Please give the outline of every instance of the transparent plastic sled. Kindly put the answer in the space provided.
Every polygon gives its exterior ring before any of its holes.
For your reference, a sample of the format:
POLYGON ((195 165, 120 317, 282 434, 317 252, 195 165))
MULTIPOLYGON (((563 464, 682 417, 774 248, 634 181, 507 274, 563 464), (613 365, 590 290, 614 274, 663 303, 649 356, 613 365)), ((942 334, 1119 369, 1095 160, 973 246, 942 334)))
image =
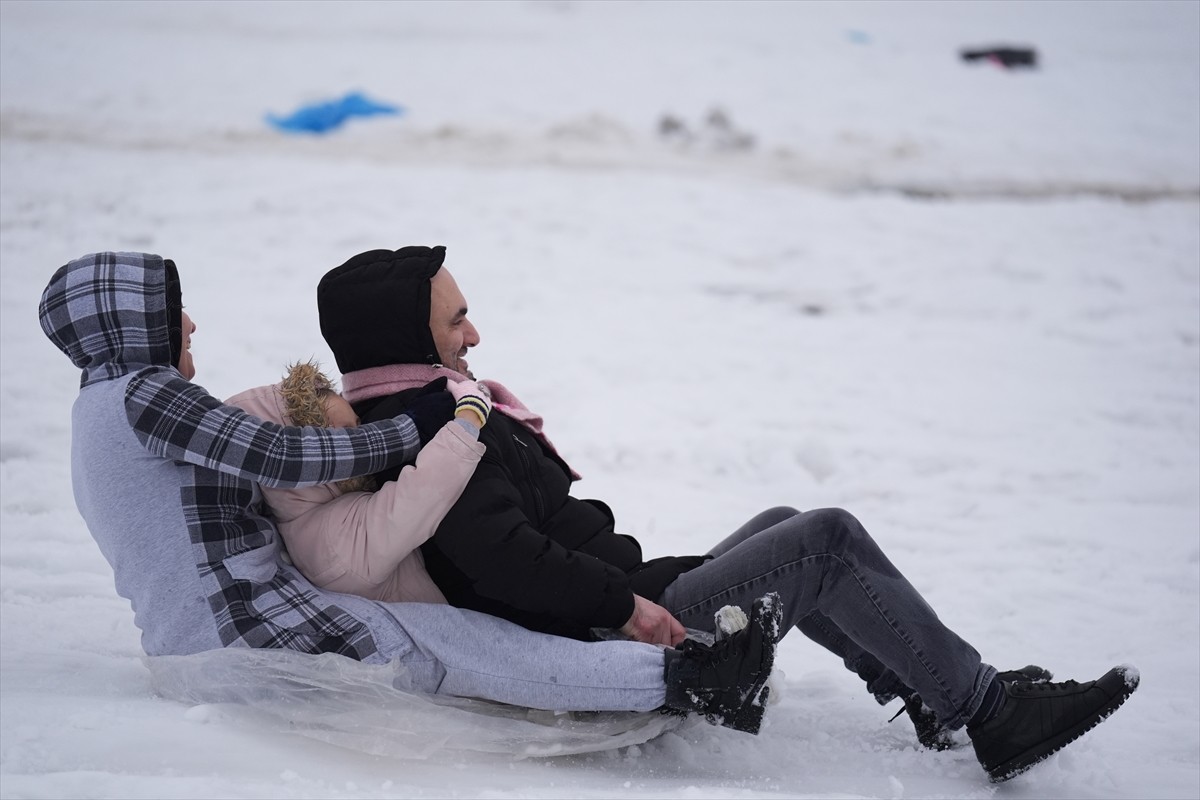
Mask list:
POLYGON ((471 752, 503 754, 516 759, 595 752, 644 743, 685 723, 680 717, 653 712, 554 712, 499 704, 483 700, 423 695, 395 688, 407 684, 401 663, 367 664, 333 654, 309 655, 288 651, 232 648, 182 656, 144 657, 156 691, 165 698, 193 705, 216 705, 234 715, 247 715, 278 729, 372 755, 424 760, 438 755, 471 752))

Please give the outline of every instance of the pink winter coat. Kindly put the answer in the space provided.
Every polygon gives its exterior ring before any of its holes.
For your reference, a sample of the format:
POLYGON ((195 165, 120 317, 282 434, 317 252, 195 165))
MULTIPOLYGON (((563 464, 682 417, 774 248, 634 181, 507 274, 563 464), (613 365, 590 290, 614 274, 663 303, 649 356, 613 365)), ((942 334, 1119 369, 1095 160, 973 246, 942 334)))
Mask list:
MULTIPOLYGON (((457 501, 486 449, 460 425, 451 421, 420 452, 414 465, 404 467, 398 479, 384 484, 377 492, 344 492, 333 484, 297 489, 261 489, 277 521, 282 536, 294 565, 316 586, 380 601, 446 603, 445 597, 428 575, 419 547, 432 536, 442 518, 457 501)), ((288 426, 278 384, 247 390, 226 401, 262 419, 288 426)))

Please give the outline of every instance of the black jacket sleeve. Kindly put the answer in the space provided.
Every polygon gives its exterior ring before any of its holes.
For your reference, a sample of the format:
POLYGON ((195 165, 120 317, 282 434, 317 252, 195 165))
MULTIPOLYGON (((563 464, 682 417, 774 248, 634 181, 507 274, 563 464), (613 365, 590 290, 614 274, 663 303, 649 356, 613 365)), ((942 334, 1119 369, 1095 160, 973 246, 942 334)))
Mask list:
POLYGON ((535 528, 522 509, 521 497, 504 466, 485 455, 458 501, 443 520, 431 542, 461 571, 477 594, 523 612, 564 620, 588 627, 621 627, 633 613, 633 596, 625 572, 591 555, 565 548, 535 528))

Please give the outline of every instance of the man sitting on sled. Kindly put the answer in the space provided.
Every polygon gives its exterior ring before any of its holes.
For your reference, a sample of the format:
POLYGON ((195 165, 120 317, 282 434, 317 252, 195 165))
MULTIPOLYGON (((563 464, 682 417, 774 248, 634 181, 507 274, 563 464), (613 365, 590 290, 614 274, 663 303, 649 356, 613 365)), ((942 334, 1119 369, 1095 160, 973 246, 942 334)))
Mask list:
MULTIPOLYGON (((993 780, 1005 780, 1041 761, 1110 715, 1137 688, 1137 671, 1118 666, 1094 681, 1053 683, 1039 666, 1001 673, 982 660, 975 648, 947 628, 854 516, 838 508, 802 512, 786 506, 764 510, 703 554, 644 561, 637 540, 617 532, 616 518, 605 502, 578 499, 569 493, 574 473, 544 435, 542 419, 499 382, 482 381, 490 390, 493 411, 479 438, 488 450, 423 551, 429 573, 450 603, 509 619, 528 628, 587 639, 595 629, 620 628, 639 641, 671 646, 682 641, 685 627, 709 629, 715 611, 727 604, 746 606, 767 590, 780 593, 784 633, 795 627, 842 658, 880 702, 902 697, 924 744, 946 747, 948 732, 966 727, 981 765, 993 780)), ((461 291, 443 264, 446 248, 410 247, 361 253, 324 276, 317 289, 322 331, 341 369, 345 395, 363 421, 391 418, 425 396, 431 382, 473 380, 465 355, 480 341, 461 291)))

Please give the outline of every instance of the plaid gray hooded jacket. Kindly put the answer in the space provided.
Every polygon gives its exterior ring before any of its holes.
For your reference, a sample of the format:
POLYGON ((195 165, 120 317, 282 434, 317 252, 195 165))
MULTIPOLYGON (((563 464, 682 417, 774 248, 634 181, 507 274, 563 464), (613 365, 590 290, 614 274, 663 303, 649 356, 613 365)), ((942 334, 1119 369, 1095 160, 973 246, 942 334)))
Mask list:
POLYGON ((131 602, 145 651, 151 655, 185 654, 228 646, 292 649, 308 653, 333 652, 364 661, 388 660, 376 640, 396 641, 396 619, 375 604, 318 590, 280 560, 277 530, 263 512, 258 486, 299 487, 373 473, 414 458, 420 445, 415 425, 405 416, 351 429, 290 428, 263 421, 218 401, 171 366, 166 297, 167 262, 154 254, 98 253, 74 260, 54 273, 38 308, 43 331, 82 371, 81 391, 72 411, 72 482, 78 509, 115 574, 116 591, 131 602))

